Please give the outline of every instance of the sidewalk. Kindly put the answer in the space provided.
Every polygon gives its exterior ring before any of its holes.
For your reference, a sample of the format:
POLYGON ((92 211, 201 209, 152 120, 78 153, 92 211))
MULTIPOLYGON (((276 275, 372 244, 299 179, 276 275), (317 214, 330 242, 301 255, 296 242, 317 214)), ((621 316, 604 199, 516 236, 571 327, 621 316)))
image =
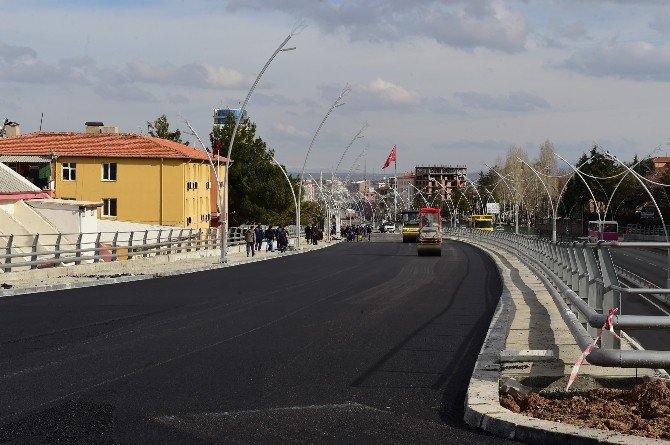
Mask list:
MULTIPOLYGON (((535 443, 577 443, 658 444, 667 442, 598 429, 581 427, 538 419, 514 413, 500 406, 500 383, 510 377, 530 386, 545 388, 544 391, 562 391, 574 364, 582 353, 564 322, 549 292, 542 281, 520 260, 502 249, 470 240, 460 240, 486 251, 496 263, 501 275, 503 287, 501 298, 472 376, 465 403, 465 419, 467 423, 503 437, 535 443)), ((657 370, 597 367, 585 362, 581 367, 579 376, 570 390, 577 391, 600 387, 605 380, 624 379, 659 375, 657 370)), ((622 349, 629 349, 634 346, 622 340, 622 349)))
POLYGON ((227 264, 219 264, 220 250, 197 251, 156 256, 147 258, 135 257, 129 260, 94 263, 5 273, 0 273, 0 297, 7 296, 109 284, 155 278, 234 266, 251 262, 269 260, 314 251, 334 245, 340 241, 327 242, 321 240, 317 246, 306 244, 305 239, 301 240, 300 251, 294 251, 295 239, 291 239, 290 249, 281 254, 277 249, 273 252, 265 252, 265 242, 261 250, 254 256, 247 257, 244 245, 228 247, 227 264))

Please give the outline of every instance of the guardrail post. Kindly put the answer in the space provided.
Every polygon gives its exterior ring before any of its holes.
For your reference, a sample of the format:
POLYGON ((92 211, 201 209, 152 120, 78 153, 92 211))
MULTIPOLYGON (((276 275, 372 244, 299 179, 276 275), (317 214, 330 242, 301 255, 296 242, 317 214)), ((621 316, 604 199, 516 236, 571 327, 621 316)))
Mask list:
POLYGON ((94 256, 95 254, 96 258, 94 258, 94 263, 97 263, 101 261, 101 259, 97 257, 100 255, 102 251, 100 243, 101 237, 101 232, 98 232, 96 237, 95 246, 96 250, 94 252, 94 256))
POLYGON ((60 250, 61 246, 62 233, 58 233, 57 236, 55 245, 54 258, 55 259, 59 259, 61 254, 60 250))
POLYGON ((183 228, 181 228, 179 232, 179 239, 178 248, 176 252, 177 253, 183 253, 184 248, 183 237, 183 228))
POLYGON ((168 242, 167 250, 167 254, 169 255, 173 253, 172 250, 172 239, 173 229, 170 229, 168 234, 168 238, 167 242, 168 242))
MULTIPOLYGON (((37 261, 38 256, 37 253, 37 249, 39 237, 39 234, 35 234, 32 245, 32 251, 31 260, 32 262, 37 261)), ((37 268, 37 264, 33 264, 30 266, 32 270, 37 268)))
POLYGON ((188 237, 188 241, 186 247, 186 252, 191 252, 192 248, 193 236, 193 228, 189 229, 188 237))
POLYGON ((112 243, 112 254, 115 256, 112 256, 111 261, 118 261, 118 256, 115 255, 118 253, 117 241, 118 239, 118 231, 116 231, 112 243))
MULTIPOLYGON (((584 251, 585 247, 579 245, 574 247, 575 259, 576 259, 578 283, 577 292, 582 300, 588 303, 589 281, 584 251)), ((586 318, 583 314, 578 312, 577 314, 580 321, 584 322, 586 318)), ((582 323, 585 328, 588 323, 582 323)))
POLYGON ((133 243, 134 231, 131 231, 130 234, 128 242, 128 260, 131 260, 133 257, 133 252, 132 254, 133 248, 133 243))
MULTIPOLYGON (((587 269, 588 281, 588 305, 598 311, 602 311, 602 285, 596 281, 600 276, 600 272, 596 257, 593 248, 589 246, 585 246, 584 251, 587 269)), ((594 337, 597 333, 597 328, 589 326, 587 328, 588 333, 594 337)))
POLYGON ((161 255, 161 248, 162 250, 161 241, 162 229, 159 229, 157 236, 157 240, 156 245, 157 243, 155 255, 161 255))
MULTIPOLYGON (((609 249, 600 247, 598 250, 598 254, 600 262, 604 291, 602 313, 607 314, 610 309, 617 308, 621 308, 621 293, 611 288, 618 285, 619 283, 609 249)), ((601 338, 601 347, 608 349, 620 349, 620 340, 611 335, 603 335, 601 338)), ((619 335, 620 329, 614 329, 619 335)))
POLYGON ((148 235, 149 230, 145 230, 143 238, 143 257, 145 257, 145 259, 148 255, 147 250, 148 250, 146 246, 147 245, 148 235))
POLYGON ((565 245, 561 245, 559 249, 560 249, 561 260, 562 266, 562 273, 561 277, 564 283, 569 286, 571 282, 571 276, 569 256, 567 247, 565 245))
POLYGON ((576 258, 574 246, 570 245, 567 248, 567 252, 569 257, 570 265, 570 281, 569 285, 573 291, 578 292, 579 288, 579 275, 576 258))
MULTIPOLYGON (((6 255, 11 255, 12 253, 12 248, 14 236, 13 234, 10 234, 6 245, 5 251, 6 255)), ((6 257, 4 263, 5 263, 5 267, 3 269, 5 273, 11 272, 11 267, 12 257, 6 257)))
POLYGON ((78 235, 75 248, 77 251, 75 254, 76 262, 75 260, 75 265, 79 265, 81 264, 82 252, 80 251, 82 248, 82 243, 83 233, 80 232, 78 235))

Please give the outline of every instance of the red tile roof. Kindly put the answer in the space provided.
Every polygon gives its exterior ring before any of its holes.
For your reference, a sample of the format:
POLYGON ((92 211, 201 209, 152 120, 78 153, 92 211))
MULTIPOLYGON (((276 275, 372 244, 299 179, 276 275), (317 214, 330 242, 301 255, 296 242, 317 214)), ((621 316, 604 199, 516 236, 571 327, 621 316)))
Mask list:
MULTIPOLYGON (((208 160, 207 156, 202 150, 164 139, 156 138, 149 136, 130 133, 124 134, 93 134, 69 132, 37 132, 4 139, 0 139, 0 155, 42 155, 71 156, 95 157, 138 158, 170 158, 208 160)), ((220 161, 225 161, 225 157, 219 156, 220 161)))

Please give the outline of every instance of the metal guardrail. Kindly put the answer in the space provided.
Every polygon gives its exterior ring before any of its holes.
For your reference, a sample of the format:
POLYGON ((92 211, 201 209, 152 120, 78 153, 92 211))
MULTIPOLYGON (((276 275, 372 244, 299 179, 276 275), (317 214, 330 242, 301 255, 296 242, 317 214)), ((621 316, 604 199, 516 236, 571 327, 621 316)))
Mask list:
POLYGON ((655 236, 664 236, 665 234, 664 228, 661 226, 642 226, 638 227, 626 227, 626 234, 648 236, 646 235, 655 236))
MULTIPOLYGON (((621 286, 609 249, 637 247, 651 247, 670 248, 670 243, 601 242, 593 243, 553 243, 545 239, 502 232, 487 232, 458 228, 445 231, 449 237, 473 239, 485 244, 495 245, 515 254, 527 265, 536 272, 538 276, 546 285, 566 324, 580 347, 584 349, 593 342, 596 331, 602 327, 610 309, 622 307, 621 302, 628 294, 650 294, 668 296, 670 289, 650 288, 638 281, 631 280, 638 288, 621 286)), ((651 350, 622 350, 619 340, 612 336, 602 336, 600 348, 595 348, 586 358, 588 362, 594 365, 609 367, 623 367, 670 368, 670 350, 657 351, 651 350)), ((627 328, 646 329, 670 329, 670 316, 652 316, 630 315, 618 313, 612 318, 615 331, 627 328)))
MULTIPOLYGON (((219 250, 221 243, 221 231, 217 228, 197 229, 199 230, 175 228, 122 232, 67 233, 22 235, 0 235, 0 256, 0 269, 6 273, 19 270, 32 269, 108 261, 130 260, 137 257, 145 257, 182 253, 205 250, 219 250)), ((228 247, 245 245, 244 232, 248 227, 230 227, 228 234, 228 247)), ((290 240, 296 236, 296 226, 286 226, 290 240)), ((300 227, 300 236, 304 235, 304 229, 300 227)))

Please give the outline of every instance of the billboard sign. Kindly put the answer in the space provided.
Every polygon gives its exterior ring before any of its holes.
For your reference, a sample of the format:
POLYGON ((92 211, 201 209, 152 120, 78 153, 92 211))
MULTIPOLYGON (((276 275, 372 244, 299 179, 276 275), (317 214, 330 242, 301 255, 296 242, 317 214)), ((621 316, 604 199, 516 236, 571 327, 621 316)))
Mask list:
POLYGON ((487 203, 486 206, 486 210, 487 214, 500 214, 500 207, 499 203, 487 203))

